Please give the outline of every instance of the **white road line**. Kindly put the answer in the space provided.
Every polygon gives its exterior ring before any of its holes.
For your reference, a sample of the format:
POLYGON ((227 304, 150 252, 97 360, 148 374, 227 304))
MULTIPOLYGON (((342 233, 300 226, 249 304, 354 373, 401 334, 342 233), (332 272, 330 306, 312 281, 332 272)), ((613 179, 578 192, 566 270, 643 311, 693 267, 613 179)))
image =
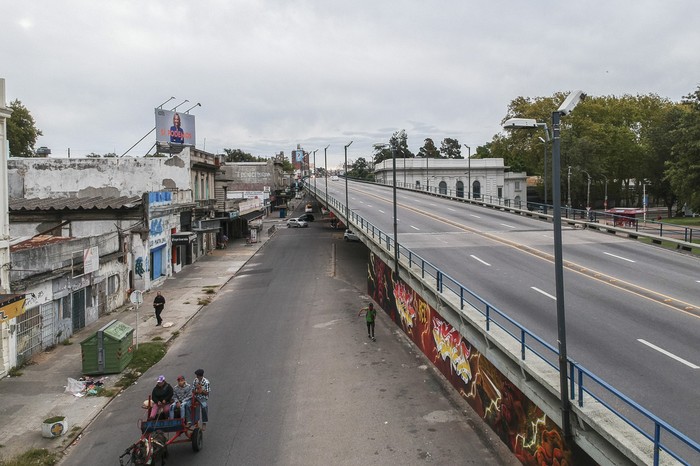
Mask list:
POLYGON ((383 210, 379 209, 378 210, 379 212, 383 214, 385 213, 383 210))
POLYGON ((684 364, 693 369, 700 369, 700 367, 685 360, 657 346, 642 339, 638 339, 637 341, 675 360, 684 364))
POLYGON ((433 203, 429 203, 429 205, 437 207, 437 204, 433 203))
POLYGON ((420 231, 420 229, 412 225, 411 224, 411 228, 416 229, 414 230, 420 231))
POLYGON ((517 227, 508 224, 502 223, 500 223, 500 225, 510 228, 514 229, 517 227))
POLYGON ((448 207, 447 209, 450 211, 455 212, 456 212, 456 209, 453 209, 448 207))
POLYGON ((482 260, 476 256, 474 255, 470 255, 470 257, 471 257, 477 261, 487 266, 491 266, 492 265, 482 260))
POLYGON ((637 262, 636 261, 613 254, 606 252, 604 252, 604 254, 623 260, 633 263, 637 262))
POLYGON ((530 288, 539 293, 540 293, 545 296, 548 297, 553 300, 556 301, 556 297, 536 287, 532 287, 530 288))
POLYGON ((472 217, 480 219, 481 217, 477 215, 473 214, 470 214, 471 217, 472 215, 472 217))
POLYGON ((552 239, 552 236, 550 235, 541 235, 544 237, 550 239, 552 239))

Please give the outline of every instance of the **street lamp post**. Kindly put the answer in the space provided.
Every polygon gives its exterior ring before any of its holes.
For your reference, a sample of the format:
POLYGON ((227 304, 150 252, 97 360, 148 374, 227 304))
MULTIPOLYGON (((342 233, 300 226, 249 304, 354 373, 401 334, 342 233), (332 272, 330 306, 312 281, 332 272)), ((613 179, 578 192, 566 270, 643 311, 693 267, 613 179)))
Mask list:
MULTIPOLYGON (((558 109, 552 113, 552 172, 553 184, 552 188, 553 202, 554 261, 555 271, 556 298, 560 385, 560 391, 562 418, 561 426, 565 440, 568 444, 572 439, 572 431, 570 419, 571 407, 568 392, 568 364, 566 340, 565 311, 563 273, 562 222, 561 212, 560 153, 560 125, 561 117, 569 114, 579 102, 585 98, 585 94, 581 90, 570 93, 558 109)), ((532 128, 535 120, 517 119, 512 119, 521 121, 513 123, 510 119, 504 126, 512 128, 532 128)))
POLYGON ((546 214, 548 202, 548 185, 547 180, 548 176, 547 171, 547 154, 546 156, 547 147, 546 140, 541 137, 537 138, 543 143, 543 150, 544 170, 543 174, 544 180, 544 205, 545 203, 544 211, 546 214))
POLYGON ((568 166, 567 183, 567 209, 571 209, 571 193, 570 186, 571 170, 572 166, 568 166))
POLYGON ((325 197, 326 209, 330 211, 328 201, 328 180, 327 159, 327 149, 331 146, 329 145, 324 148, 324 161, 325 183, 325 197))
POLYGON ((472 189, 471 182, 471 169, 470 165, 471 157, 471 151, 470 146, 469 146, 465 144, 464 145, 468 150, 468 189, 467 191, 468 195, 468 199, 471 199, 471 187, 472 189))
POLYGON ((586 208, 589 219, 590 220, 591 205, 590 202, 590 195, 591 179, 591 175, 585 170, 580 170, 587 175, 587 195, 586 208))
POLYGON ((429 158, 429 154, 426 153, 426 191, 428 192, 430 191, 429 186, 429 179, 430 179, 428 162, 429 158))
POLYGON ((607 211, 608 205, 608 179, 605 175, 601 175, 605 180, 604 200, 604 210, 607 211))
POLYGON ((316 163, 315 156, 316 152, 320 149, 315 149, 313 152, 314 169, 313 174, 314 172, 314 192, 316 196, 316 180, 317 176, 316 163))
POLYGON ((399 260, 398 255, 399 251, 398 246, 397 221, 397 199, 396 176, 396 154, 394 148, 392 144, 391 150, 392 154, 392 159, 393 183, 393 222, 394 244, 394 256, 395 274, 397 279, 399 276, 399 260))
POLYGON ((344 146, 345 158, 345 196, 346 200, 345 207, 346 227, 349 227, 349 210, 348 187, 348 179, 347 156, 347 150, 349 146, 354 142, 350 141, 347 145, 344 146))

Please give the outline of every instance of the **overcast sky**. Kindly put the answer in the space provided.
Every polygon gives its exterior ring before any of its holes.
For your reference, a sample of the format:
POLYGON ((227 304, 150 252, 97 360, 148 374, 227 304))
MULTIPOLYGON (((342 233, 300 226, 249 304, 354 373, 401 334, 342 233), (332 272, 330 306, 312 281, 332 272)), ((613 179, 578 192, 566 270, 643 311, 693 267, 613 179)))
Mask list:
MULTIPOLYGON (((372 143, 387 142, 394 131, 406 129, 410 149, 416 153, 428 136, 438 144, 448 136, 474 148, 487 142, 497 133, 510 101, 519 96, 535 97, 581 89, 590 95, 656 94, 677 101, 700 86, 700 0, 601 0, 579 2, 499 0, 391 1, 275 0, 121 1, 28 0, 3 3, 0 9, 0 76, 6 79, 7 103, 17 98, 29 109, 43 133, 35 147, 48 146, 56 156, 80 157, 92 152, 122 154, 155 126, 154 108, 174 96, 163 108, 185 110, 200 102, 190 113, 196 115, 196 147, 217 154, 227 147, 269 157, 282 150, 288 157, 299 143, 305 150, 317 150, 317 165, 323 165, 323 148, 328 145, 328 166, 341 164, 344 144, 355 141, 348 151, 349 160, 370 156, 372 143)), ((128 154, 142 157, 155 142, 153 133, 128 154)))

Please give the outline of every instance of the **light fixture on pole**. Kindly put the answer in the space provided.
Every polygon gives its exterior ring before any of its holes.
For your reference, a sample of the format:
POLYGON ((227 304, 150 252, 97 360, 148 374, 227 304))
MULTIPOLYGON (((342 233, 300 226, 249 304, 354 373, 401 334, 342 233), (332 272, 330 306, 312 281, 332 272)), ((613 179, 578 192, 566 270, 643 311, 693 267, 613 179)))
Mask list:
POLYGON ((186 99, 184 101, 174 107, 171 111, 176 111, 177 107, 178 107, 190 101, 186 99))
POLYGON ((471 199, 471 150, 470 146, 469 146, 465 144, 464 145, 468 150, 468 199, 471 199))
MULTIPOLYGON (((560 380, 560 393, 562 417, 561 426, 565 440, 569 444, 572 439, 572 432, 570 419, 571 407, 567 388, 568 384, 568 365, 566 339, 565 312, 563 272, 562 223, 561 219, 560 144, 560 118, 569 114, 579 102, 585 98, 585 94, 579 90, 571 93, 556 111, 552 112, 552 150, 553 204, 554 258, 556 293, 557 321, 558 351, 560 380)), ((523 119, 512 119, 507 121, 504 127, 511 128, 532 128, 538 126, 533 120, 523 119)))
POLYGON ((327 159, 327 150, 330 146, 330 144, 324 148, 324 161, 325 183, 325 195, 326 209, 329 210, 328 197, 328 180, 327 159))
POLYGON ((157 108, 162 109, 163 105, 164 105, 172 100, 176 99, 175 98, 174 96, 172 97, 171 97, 167 100, 158 106, 157 108))
POLYGON ((349 227, 349 211, 348 188, 348 179, 347 156, 347 150, 349 146, 354 142, 350 141, 347 145, 344 146, 345 160, 345 201, 346 199, 345 207, 346 227, 349 227))
POLYGON ((201 103, 197 103, 191 107, 184 112, 185 114, 189 114, 189 111, 196 107, 201 107, 201 103))

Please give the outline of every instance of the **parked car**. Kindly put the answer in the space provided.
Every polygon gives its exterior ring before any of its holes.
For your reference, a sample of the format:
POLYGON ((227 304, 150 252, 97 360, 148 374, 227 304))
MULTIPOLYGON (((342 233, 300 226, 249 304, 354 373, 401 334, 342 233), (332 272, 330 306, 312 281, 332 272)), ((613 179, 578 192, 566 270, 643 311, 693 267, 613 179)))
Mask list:
POLYGON ((360 241, 360 240, 356 234, 349 229, 346 229, 344 233, 344 237, 345 241, 360 241))
POLYGON ((308 227, 308 223, 305 221, 299 218, 291 218, 287 220, 287 227, 289 228, 293 227, 297 228, 301 228, 308 227))
POLYGON ((307 203, 305 207, 305 213, 311 213, 313 210, 313 205, 311 203, 307 203))
POLYGON ((314 215, 310 213, 306 213, 298 217, 298 219, 303 220, 307 222, 313 222, 315 219, 314 215))
POLYGON ((331 181, 338 181, 339 179, 340 178, 336 175, 334 175, 331 177, 331 181))

